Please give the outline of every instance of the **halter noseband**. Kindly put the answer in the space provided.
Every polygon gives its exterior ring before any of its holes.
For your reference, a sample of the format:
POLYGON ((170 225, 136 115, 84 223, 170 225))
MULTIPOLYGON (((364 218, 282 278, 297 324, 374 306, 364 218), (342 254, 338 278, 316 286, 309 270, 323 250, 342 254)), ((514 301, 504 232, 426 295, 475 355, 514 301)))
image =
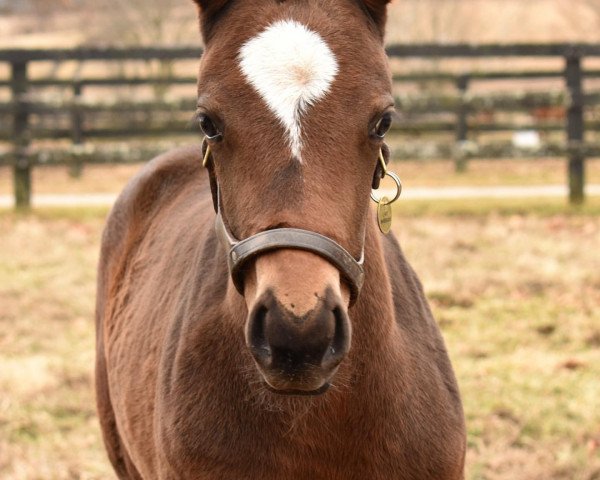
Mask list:
POLYGON ((238 292, 243 293, 244 268, 249 261, 262 254, 267 252, 284 248, 305 250, 316 254, 326 259, 337 268, 350 287, 350 301, 352 305, 358 296, 364 280, 363 262, 364 251, 361 255, 361 259, 357 260, 339 244, 327 237, 315 232, 294 228, 281 228, 263 231, 240 241, 233 236, 225 224, 219 210, 216 217, 215 226, 218 237, 228 251, 227 261, 231 277, 238 292))
MULTIPOLYGON (((350 253, 335 241, 325 236, 315 232, 296 228, 280 228, 263 231, 239 241, 229 230, 223 218, 222 213, 220 193, 213 166, 209 161, 211 154, 209 144, 205 141, 202 146, 203 160, 203 165, 208 170, 213 201, 216 214, 215 225, 217 236, 227 251, 227 263, 232 280, 239 293, 243 294, 244 287, 243 283, 246 264, 263 253, 280 249, 296 249, 308 251, 318 255, 327 260, 339 270, 342 277, 348 284, 350 288, 350 305, 354 304, 359 294, 364 281, 364 242, 360 259, 356 260, 350 253)), ((380 155, 383 160, 377 163, 374 175, 373 184, 374 189, 379 186, 379 180, 386 175, 385 165, 389 159, 389 152, 386 147, 385 154, 380 155)))

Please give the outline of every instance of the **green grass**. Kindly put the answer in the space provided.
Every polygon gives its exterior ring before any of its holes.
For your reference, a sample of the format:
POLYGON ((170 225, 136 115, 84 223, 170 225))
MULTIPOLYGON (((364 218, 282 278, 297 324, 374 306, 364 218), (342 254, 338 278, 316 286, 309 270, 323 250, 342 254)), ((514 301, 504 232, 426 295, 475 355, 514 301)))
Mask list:
MULTIPOLYGON (((468 201, 452 202, 399 202, 394 227, 408 258, 420 276, 445 337, 461 389, 468 426, 467 480, 590 480, 600 478, 600 285, 600 205, 595 201, 575 211, 563 203, 533 200, 495 204, 468 201)), ((92 371, 94 352, 93 311, 97 252, 106 209, 45 209, 26 214, 0 212, 0 455, 0 479, 21 480, 104 479, 115 478, 105 457, 95 414, 92 371)))

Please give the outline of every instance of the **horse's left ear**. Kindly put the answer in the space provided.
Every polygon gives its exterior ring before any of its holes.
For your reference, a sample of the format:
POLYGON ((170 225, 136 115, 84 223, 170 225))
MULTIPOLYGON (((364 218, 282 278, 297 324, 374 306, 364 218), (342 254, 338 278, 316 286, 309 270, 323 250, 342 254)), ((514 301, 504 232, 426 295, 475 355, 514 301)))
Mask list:
POLYGON ((387 7, 391 0, 361 0, 368 13, 383 34, 387 17, 387 7))

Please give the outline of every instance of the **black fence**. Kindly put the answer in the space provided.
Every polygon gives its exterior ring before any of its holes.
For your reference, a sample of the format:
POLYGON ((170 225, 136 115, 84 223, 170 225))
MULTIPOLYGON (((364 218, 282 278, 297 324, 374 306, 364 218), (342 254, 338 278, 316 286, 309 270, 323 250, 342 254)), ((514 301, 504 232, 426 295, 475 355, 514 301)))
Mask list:
MULTIPOLYGON (((392 45, 388 47, 394 73, 396 104, 400 117, 394 126, 394 159, 402 160, 452 159, 458 170, 465 169, 470 158, 484 159, 562 157, 567 159, 570 202, 579 203, 584 200, 585 159, 600 156, 600 144, 584 140, 584 132, 600 132, 600 120, 596 120, 596 111, 600 104, 600 91, 584 91, 584 80, 600 78, 600 70, 583 69, 584 58, 600 58, 600 45, 519 45, 392 45), (474 84, 505 82, 515 85, 534 80, 553 80, 559 82, 559 88, 517 88, 501 91, 473 89, 474 84), (493 60, 498 59, 533 59, 525 68, 503 61, 501 67, 471 67, 466 63, 475 59, 493 60), (545 60, 560 61, 560 67, 546 65, 545 60), (410 67, 400 68, 394 62, 403 62, 410 67), (485 135, 493 137, 493 141, 481 141, 485 135), (528 141, 514 141, 519 134, 528 141), (431 62, 426 69, 418 62, 431 62)), ((12 166, 16 207, 29 207, 31 196, 31 170, 37 165, 69 165, 74 175, 87 163, 123 163, 142 162, 172 146, 180 135, 198 135, 197 127, 190 122, 195 106, 195 73, 201 52, 198 48, 139 48, 135 49, 0 50, 0 65, 8 73, 0 79, 0 153, 0 165, 12 166), (65 76, 58 67, 65 64, 91 64, 98 66, 87 74, 83 68, 65 76), (136 62, 159 65, 151 72, 133 73, 126 66, 136 62), (39 68, 40 64, 51 65, 50 72, 39 68), (114 72, 110 65, 122 67, 114 72), (131 93, 144 90, 145 94, 131 93)))

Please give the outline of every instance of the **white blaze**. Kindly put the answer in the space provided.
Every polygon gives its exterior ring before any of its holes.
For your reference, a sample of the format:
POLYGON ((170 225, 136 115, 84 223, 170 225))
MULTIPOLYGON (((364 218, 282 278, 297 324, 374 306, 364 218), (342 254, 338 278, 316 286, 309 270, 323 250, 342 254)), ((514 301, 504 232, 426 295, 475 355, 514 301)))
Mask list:
POLYGON ((301 135, 301 116, 307 108, 325 96, 338 71, 338 65, 334 54, 321 36, 296 21, 287 20, 274 23, 261 33, 244 44, 239 55, 241 69, 249 83, 253 86, 288 131, 288 141, 293 155, 301 159, 302 140, 301 135))

